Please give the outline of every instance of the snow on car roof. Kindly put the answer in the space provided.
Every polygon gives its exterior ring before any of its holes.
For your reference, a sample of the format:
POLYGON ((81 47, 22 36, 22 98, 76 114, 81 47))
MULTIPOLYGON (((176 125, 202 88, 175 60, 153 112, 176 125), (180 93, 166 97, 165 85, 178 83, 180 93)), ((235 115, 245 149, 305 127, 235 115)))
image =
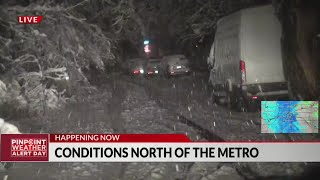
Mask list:
POLYGON ((169 62, 169 64, 176 63, 182 63, 184 64, 188 62, 187 58, 183 55, 172 55, 164 57, 168 64, 169 62))

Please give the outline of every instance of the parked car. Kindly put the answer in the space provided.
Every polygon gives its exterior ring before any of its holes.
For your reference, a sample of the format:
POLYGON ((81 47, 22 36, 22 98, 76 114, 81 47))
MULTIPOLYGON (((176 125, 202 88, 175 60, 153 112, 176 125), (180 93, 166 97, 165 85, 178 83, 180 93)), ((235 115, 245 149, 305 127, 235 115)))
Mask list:
POLYGON ((167 77, 179 75, 184 75, 192 73, 189 65, 189 60, 183 55, 169 55, 171 56, 167 56, 163 57, 163 61, 162 65, 164 73, 167 77))
POLYGON ((160 68, 161 64, 161 59, 149 59, 147 64, 146 67, 146 74, 147 76, 158 75, 160 74, 161 66, 160 68))
POLYGON ((235 107, 239 110, 255 110, 260 100, 264 100, 277 99, 287 97, 288 93, 288 89, 283 70, 280 39, 281 35, 281 26, 274 12, 274 8, 270 5, 244 9, 222 18, 218 21, 215 35, 215 39, 208 59, 208 64, 212 66, 209 81, 213 88, 213 95, 217 101, 223 96, 229 107, 235 107))
POLYGON ((145 74, 145 70, 146 64, 147 63, 146 59, 142 58, 133 58, 135 59, 130 59, 128 62, 128 66, 129 74, 136 75, 143 75, 145 74))

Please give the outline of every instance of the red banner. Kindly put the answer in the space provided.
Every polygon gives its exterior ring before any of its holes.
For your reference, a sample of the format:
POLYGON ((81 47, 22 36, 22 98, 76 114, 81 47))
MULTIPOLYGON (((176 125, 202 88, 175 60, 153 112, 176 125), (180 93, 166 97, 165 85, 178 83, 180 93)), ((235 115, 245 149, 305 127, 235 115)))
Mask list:
POLYGON ((189 138, 186 135, 182 134, 50 134, 50 142, 191 142, 189 138))
POLYGON ((43 18, 43 16, 18 16, 18 23, 21 24, 40 24, 43 18))
POLYGON ((4 162, 320 162, 320 158, 318 155, 320 147, 320 143, 312 142, 215 142, 193 142, 184 134, 49 134, 1 134, 1 161, 4 162))

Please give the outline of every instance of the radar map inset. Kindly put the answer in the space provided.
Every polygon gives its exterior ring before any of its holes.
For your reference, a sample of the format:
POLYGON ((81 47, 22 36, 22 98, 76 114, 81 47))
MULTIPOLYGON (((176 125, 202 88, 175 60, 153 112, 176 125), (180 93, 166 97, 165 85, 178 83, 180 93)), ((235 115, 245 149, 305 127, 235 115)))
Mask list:
POLYGON ((317 101, 261 101, 261 133, 318 133, 318 128, 319 102, 317 101))

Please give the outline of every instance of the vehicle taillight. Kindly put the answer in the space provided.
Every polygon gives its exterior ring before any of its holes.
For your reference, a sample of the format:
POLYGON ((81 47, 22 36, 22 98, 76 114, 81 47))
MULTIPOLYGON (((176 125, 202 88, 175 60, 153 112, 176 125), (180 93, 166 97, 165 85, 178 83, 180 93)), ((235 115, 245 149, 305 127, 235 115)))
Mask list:
POLYGON ((139 74, 139 70, 134 70, 133 74, 134 73, 135 74, 139 74))
POLYGON ((240 64, 241 78, 241 83, 245 83, 246 81, 246 71, 245 62, 242 60, 240 60, 240 64))

